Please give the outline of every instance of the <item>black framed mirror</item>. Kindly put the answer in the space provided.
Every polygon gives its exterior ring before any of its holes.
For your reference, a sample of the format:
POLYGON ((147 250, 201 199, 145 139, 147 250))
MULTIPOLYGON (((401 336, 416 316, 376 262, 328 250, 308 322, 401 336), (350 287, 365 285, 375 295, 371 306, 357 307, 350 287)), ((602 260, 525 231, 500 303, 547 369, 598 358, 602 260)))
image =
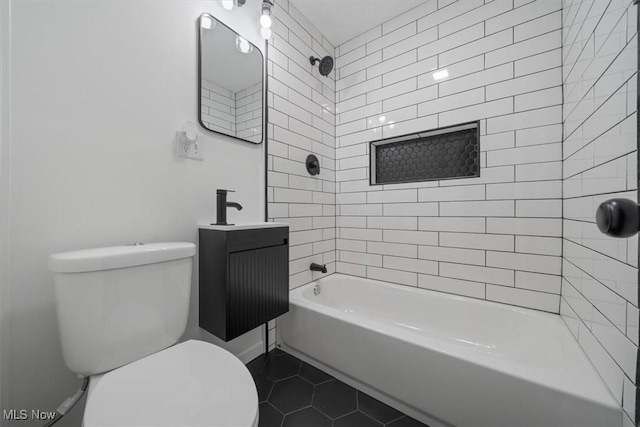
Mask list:
POLYGON ((263 54, 259 48, 208 13, 203 13, 198 20, 199 32, 198 60, 199 84, 198 121, 207 130, 259 145, 263 140, 265 111, 264 106, 265 67, 263 54))

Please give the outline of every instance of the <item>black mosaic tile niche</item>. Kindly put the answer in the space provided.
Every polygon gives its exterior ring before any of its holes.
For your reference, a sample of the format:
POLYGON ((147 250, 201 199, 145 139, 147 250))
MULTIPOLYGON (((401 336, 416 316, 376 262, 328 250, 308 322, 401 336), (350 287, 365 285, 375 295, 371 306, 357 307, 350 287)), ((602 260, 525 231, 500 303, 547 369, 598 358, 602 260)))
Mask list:
POLYGON ((328 374, 276 348, 268 356, 262 355, 247 364, 248 368, 252 375, 258 392, 259 406, 259 427, 429 427, 366 394, 342 382, 328 374))
POLYGON ((422 132, 371 142, 370 151, 370 169, 372 185, 414 182, 447 179, 480 177, 479 121, 464 124, 422 132))

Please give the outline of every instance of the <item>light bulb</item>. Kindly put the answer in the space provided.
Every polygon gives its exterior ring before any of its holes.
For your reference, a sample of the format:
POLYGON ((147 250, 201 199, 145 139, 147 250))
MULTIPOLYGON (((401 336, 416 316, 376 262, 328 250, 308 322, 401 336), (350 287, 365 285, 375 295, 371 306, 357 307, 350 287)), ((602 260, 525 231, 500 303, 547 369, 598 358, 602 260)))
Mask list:
POLYGON ((267 28, 265 29, 271 28, 272 24, 272 19, 270 15, 265 13, 264 9, 263 12, 263 13, 260 17, 260 24, 262 28, 267 28))
POLYGON ((234 0, 218 0, 219 4, 226 10, 231 10, 234 8, 235 2, 234 0))
POLYGON ((215 21, 209 16, 203 15, 201 19, 201 27, 205 29, 211 29, 215 27, 215 21))
POLYGON ((273 24, 273 20, 271 16, 272 15, 273 3, 271 0, 263 0, 261 6, 261 13, 259 19, 259 32, 262 38, 266 40, 270 39, 272 35, 272 31, 271 28, 273 24))
POLYGON ((248 53, 252 52, 253 48, 253 46, 245 39, 237 35, 236 40, 236 46, 238 50, 242 53, 248 54, 248 53))
POLYGON ((260 34, 262 38, 266 40, 270 39, 272 35, 272 31, 271 28, 267 28, 261 27, 260 30, 260 34))

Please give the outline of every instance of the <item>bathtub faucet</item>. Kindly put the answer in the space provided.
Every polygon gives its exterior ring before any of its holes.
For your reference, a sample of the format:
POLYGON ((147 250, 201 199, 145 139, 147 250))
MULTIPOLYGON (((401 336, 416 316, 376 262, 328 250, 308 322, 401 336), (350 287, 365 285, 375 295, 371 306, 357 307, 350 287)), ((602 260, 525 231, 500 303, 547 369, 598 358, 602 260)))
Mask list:
POLYGON ((310 266, 310 270, 313 271, 318 271, 323 273, 327 273, 327 270, 326 265, 321 265, 316 263, 312 263, 310 266))

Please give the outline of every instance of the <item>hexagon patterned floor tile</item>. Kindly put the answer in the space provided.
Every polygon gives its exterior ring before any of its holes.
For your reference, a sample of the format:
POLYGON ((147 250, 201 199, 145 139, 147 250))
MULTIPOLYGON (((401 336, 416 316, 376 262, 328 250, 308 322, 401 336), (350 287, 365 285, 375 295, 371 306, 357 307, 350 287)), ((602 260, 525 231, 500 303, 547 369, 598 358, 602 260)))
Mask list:
POLYGON ((334 427, 381 427, 384 425, 379 422, 359 411, 356 411, 335 420, 334 423, 334 427))
POLYGON ((284 418, 283 414, 268 403, 261 403, 259 406, 259 425, 262 427, 280 427, 282 424, 284 418))
POLYGON ((355 389, 337 380, 332 380, 316 386, 315 392, 313 398, 313 407, 334 419, 345 415, 357 410, 357 395, 355 389))
POLYGON ((287 354, 281 354, 276 357, 270 357, 266 359, 263 371, 266 376, 275 381, 277 381, 297 375, 300 369, 301 361, 287 354))
POLYGON ((247 364, 256 384, 260 403, 260 412, 259 427, 428 427, 381 402, 345 384, 326 373, 276 348, 268 356, 262 355, 247 364))
POLYGON ((329 380, 333 379, 330 375, 302 361, 302 363, 299 374, 302 378, 315 385, 325 382, 329 380))
POLYGON ((273 387, 274 381, 270 379, 263 373, 260 373, 253 376, 254 382, 255 382, 258 394, 259 403, 266 402, 273 387))
POLYGON ((304 380, 300 376, 296 376, 277 382, 274 386, 272 392, 267 401, 284 414, 299 410, 309 406, 313 399, 314 386, 304 380))
MULTIPOLYGON (((333 422, 332 420, 325 415, 310 407, 291 413, 285 416, 283 424, 283 427, 299 427, 303 426, 308 427, 331 427, 333 422)), ((261 423, 259 427, 263 427, 261 423)))

